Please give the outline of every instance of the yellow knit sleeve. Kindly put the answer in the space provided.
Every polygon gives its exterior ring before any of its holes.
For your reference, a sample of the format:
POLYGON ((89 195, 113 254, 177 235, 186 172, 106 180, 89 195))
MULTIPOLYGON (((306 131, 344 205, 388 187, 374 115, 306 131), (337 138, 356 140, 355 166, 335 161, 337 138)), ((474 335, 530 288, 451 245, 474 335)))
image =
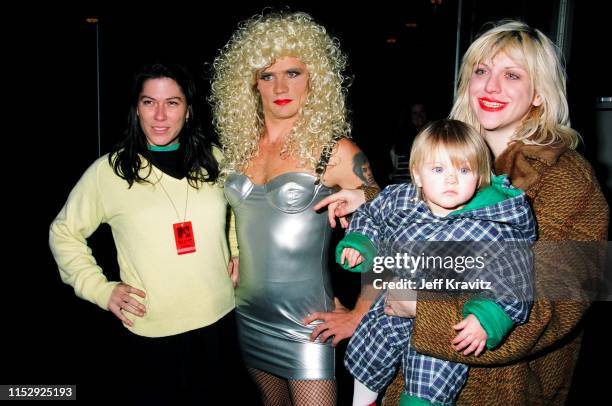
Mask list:
POLYGON ((106 310, 112 291, 119 282, 109 282, 93 257, 91 248, 87 244, 87 239, 98 227, 101 223, 106 221, 97 182, 99 164, 105 164, 99 160, 90 167, 81 178, 71 192, 65 205, 50 226, 49 239, 50 248, 57 263, 62 281, 72 286, 77 296, 94 303, 106 310))
POLYGON ((233 257, 239 257, 239 252, 238 241, 236 231, 236 224, 234 211, 230 209, 229 229, 229 233, 228 237, 229 243, 230 255, 233 257))

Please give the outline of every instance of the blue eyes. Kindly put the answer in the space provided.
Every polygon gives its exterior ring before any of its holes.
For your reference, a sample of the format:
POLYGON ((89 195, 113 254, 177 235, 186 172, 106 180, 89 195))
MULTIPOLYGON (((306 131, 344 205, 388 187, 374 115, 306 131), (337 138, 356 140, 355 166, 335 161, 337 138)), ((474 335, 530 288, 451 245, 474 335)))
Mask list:
MULTIPOLYGON (((436 174, 441 174, 444 172, 444 168, 439 166, 437 166, 432 168, 432 172, 436 174)), ((463 175, 467 175, 471 173, 471 170, 468 168, 462 167, 464 168, 459 168, 458 172, 463 175)))

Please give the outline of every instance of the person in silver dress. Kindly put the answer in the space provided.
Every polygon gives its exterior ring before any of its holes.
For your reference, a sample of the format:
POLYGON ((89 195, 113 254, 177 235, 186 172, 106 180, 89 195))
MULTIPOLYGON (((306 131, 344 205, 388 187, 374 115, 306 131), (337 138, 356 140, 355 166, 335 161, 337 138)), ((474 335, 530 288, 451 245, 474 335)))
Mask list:
POLYGON ((361 296, 353 310, 346 309, 333 297, 328 269, 328 255, 331 231, 325 213, 316 212, 312 207, 336 189, 376 185, 364 170, 364 153, 350 139, 350 127, 347 121, 345 103, 347 84, 343 71, 346 65, 346 57, 325 29, 305 13, 272 13, 256 16, 242 23, 215 61, 210 100, 213 110, 214 123, 222 144, 225 157, 222 174, 225 178, 225 193, 235 215, 240 256, 240 281, 236 290, 237 314, 240 346, 247 368, 260 389, 265 404, 332 405, 336 402, 334 347, 340 340, 351 336, 372 301, 361 296))

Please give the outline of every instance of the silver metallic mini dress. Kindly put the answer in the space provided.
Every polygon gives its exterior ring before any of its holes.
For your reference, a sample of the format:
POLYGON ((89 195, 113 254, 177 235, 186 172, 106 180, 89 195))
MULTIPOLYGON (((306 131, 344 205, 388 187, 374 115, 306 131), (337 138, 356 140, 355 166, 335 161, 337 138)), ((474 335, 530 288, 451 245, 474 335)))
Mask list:
POLYGON ((298 380, 324 380, 335 379, 334 362, 334 351, 330 340, 326 343, 312 342, 308 339, 316 323, 306 326, 301 322, 308 314, 318 311, 332 311, 334 307, 328 264, 328 255, 331 232, 326 213, 316 213, 311 207, 334 191, 330 187, 315 184, 316 177, 306 173, 291 172, 277 176, 264 185, 256 185, 245 175, 238 173, 231 174, 225 182, 225 194, 235 214, 240 256, 240 282, 236 292, 236 310, 239 340, 244 359, 247 366, 271 373, 287 379, 298 380))

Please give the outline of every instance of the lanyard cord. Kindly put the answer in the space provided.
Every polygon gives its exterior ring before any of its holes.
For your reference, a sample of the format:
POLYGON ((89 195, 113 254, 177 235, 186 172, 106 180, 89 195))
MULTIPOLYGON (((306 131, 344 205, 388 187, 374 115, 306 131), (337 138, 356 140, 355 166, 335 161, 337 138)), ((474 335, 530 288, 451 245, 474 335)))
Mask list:
POLYGON ((184 215, 182 219, 182 221, 179 212, 176 206, 171 198, 169 194, 163 185, 161 181, 163 176, 163 171, 162 173, 162 177, 159 176, 155 170, 153 170, 158 181, 158 183, 162 189, 162 190, 170 202, 176 214, 179 221, 180 222, 185 222, 186 218, 186 215, 188 200, 189 184, 187 184, 187 189, 185 203, 184 215))

